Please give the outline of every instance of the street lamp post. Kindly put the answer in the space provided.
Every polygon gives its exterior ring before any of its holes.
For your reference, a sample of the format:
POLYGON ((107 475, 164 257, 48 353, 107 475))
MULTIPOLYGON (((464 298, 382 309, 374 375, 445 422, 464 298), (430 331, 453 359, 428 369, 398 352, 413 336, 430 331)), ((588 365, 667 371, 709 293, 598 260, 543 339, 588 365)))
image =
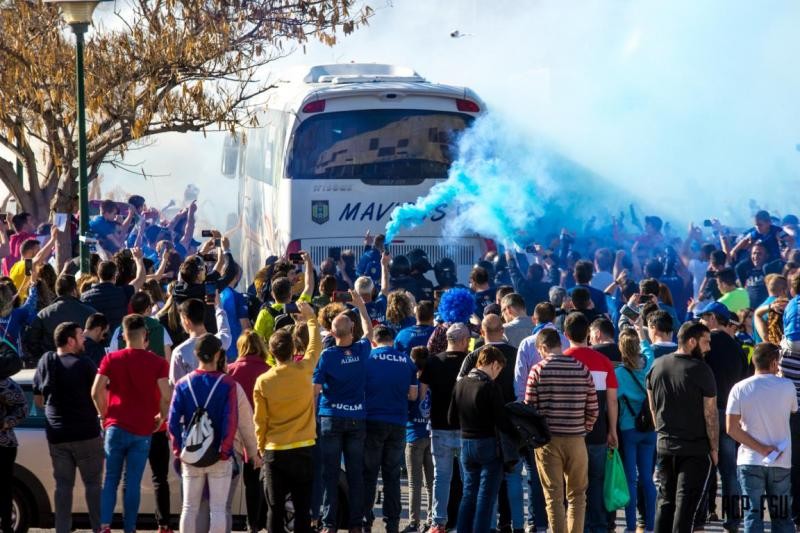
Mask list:
POLYGON ((57 4, 61 8, 63 18, 71 27, 76 39, 76 107, 78 127, 79 183, 79 203, 80 269, 82 274, 89 274, 89 253, 88 246, 85 240, 88 229, 88 182, 85 113, 84 70, 84 36, 92 20, 92 14, 100 0, 44 0, 45 2, 57 4))

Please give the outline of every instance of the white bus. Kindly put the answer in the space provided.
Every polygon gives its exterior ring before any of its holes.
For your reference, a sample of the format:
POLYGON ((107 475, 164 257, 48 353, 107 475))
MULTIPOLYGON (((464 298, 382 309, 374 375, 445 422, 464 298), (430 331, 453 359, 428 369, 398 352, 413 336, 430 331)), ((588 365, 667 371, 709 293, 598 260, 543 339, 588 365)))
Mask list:
MULTIPOLYGON (((258 126, 245 130, 243 147, 228 141, 222 171, 229 178, 238 177, 241 255, 245 279, 250 280, 268 256, 308 250, 317 264, 328 255, 329 247, 351 248, 360 256, 364 232, 382 233, 394 207, 425 195, 432 185, 446 178, 455 151, 454 140, 483 110, 483 102, 469 89, 430 83, 410 69, 378 64, 341 64, 310 67, 279 80, 258 116, 258 126)), ((491 244, 474 234, 462 235, 444 242, 441 238, 444 222, 454 213, 450 205, 439 205, 422 226, 399 234, 392 243, 391 252, 398 255, 419 247, 426 251, 432 264, 442 257, 451 257, 459 267, 459 279, 465 282, 469 269, 491 244)))

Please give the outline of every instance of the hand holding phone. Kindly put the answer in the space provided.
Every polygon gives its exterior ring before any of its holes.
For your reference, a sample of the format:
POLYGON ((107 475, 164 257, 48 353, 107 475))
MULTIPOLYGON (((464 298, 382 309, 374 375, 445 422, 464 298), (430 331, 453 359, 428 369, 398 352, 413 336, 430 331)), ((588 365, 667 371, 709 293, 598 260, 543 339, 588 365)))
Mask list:
POLYGON ((205 300, 206 304, 211 305, 216 305, 217 289, 216 282, 212 281, 205 281, 205 300))
POLYGON ((352 298, 351 294, 347 291, 335 291, 333 301, 335 302, 348 303, 352 302, 352 298))
POLYGON ((303 258, 302 253, 289 253, 288 255, 289 261, 293 264, 303 264, 304 262, 303 258))
POLYGON ((32 273, 33 269, 33 260, 29 258, 30 259, 25 259, 25 275, 26 277, 30 277, 32 273))
POLYGON ((202 230, 201 233, 201 237, 205 238, 209 238, 213 237, 213 231, 211 230, 202 230))
POLYGON ((620 312, 622 315, 634 322, 638 320, 640 315, 638 311, 626 304, 621 307, 620 312))
POLYGON ((286 314, 297 314, 300 312, 298 306, 296 302, 289 302, 285 304, 284 305, 284 310, 286 314))

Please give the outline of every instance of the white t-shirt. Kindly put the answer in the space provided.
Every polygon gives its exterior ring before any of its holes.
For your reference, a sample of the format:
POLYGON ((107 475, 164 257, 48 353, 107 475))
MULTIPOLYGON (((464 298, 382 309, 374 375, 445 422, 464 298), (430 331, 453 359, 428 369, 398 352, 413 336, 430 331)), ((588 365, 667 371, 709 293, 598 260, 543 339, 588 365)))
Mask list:
POLYGON ((709 263, 708 261, 703 261, 696 259, 691 259, 688 264, 687 268, 693 277, 693 294, 696 301, 699 297, 699 290, 705 278, 709 263))
MULTIPOLYGON (((726 414, 741 415, 741 427, 755 439, 767 445, 777 445, 786 440, 790 444, 770 466, 791 469, 791 436, 789 424, 790 414, 798 410, 797 394, 794 385, 790 380, 770 374, 758 374, 736 383, 731 390, 728 399, 726 414)), ((762 462, 763 456, 742 444, 738 450, 737 465, 747 465, 764 466, 762 462)))

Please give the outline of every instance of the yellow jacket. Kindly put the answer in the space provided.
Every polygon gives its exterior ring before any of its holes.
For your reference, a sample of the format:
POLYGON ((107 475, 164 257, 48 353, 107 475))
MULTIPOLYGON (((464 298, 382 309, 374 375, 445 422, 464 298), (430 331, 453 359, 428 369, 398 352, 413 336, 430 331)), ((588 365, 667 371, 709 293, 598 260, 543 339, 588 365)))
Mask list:
POLYGON ((281 450, 297 448, 314 445, 316 435, 316 428, 312 374, 321 354, 322 344, 317 319, 312 319, 307 322, 309 334, 309 343, 303 359, 296 362, 279 363, 257 379, 254 391, 254 422, 259 450, 281 450))

